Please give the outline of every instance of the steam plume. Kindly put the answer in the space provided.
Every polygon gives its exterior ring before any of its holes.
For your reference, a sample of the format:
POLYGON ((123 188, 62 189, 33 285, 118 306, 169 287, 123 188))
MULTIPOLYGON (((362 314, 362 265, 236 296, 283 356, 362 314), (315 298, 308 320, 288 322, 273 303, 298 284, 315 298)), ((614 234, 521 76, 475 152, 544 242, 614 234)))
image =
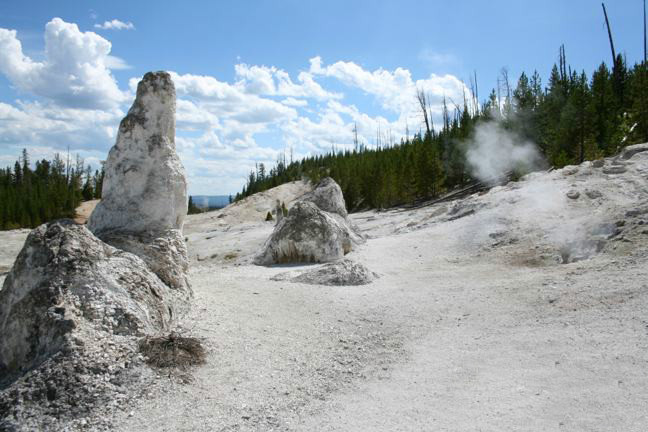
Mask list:
POLYGON ((509 172, 529 172, 542 166, 543 160, 535 145, 518 137, 512 132, 505 130, 499 122, 491 121, 477 124, 474 135, 469 142, 466 156, 473 175, 483 182, 492 184, 496 183, 509 172))

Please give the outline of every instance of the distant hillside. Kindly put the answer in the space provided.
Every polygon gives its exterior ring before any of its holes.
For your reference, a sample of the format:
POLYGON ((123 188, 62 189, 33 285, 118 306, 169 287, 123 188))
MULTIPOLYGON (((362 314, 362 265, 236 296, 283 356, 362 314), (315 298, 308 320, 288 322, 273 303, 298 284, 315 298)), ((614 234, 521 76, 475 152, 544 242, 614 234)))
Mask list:
POLYGON ((200 195, 192 195, 191 197, 193 202, 196 207, 203 209, 214 209, 226 207, 229 203, 229 196, 221 195, 214 196, 200 195))

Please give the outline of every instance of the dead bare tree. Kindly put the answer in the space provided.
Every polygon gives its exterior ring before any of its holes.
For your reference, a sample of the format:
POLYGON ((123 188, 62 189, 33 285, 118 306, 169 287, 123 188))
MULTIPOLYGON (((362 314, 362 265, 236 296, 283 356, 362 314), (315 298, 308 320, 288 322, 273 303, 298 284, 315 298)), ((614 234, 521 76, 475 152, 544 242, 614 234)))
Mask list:
MULTIPOLYGON (((512 106, 511 93, 512 93, 508 75, 508 69, 505 67, 503 67, 500 72, 501 80, 498 76, 498 86, 501 86, 502 92, 505 96, 503 103, 503 112, 505 117, 508 117, 511 113, 512 106)), ((498 87, 498 97, 500 93, 500 91, 498 87)), ((500 101, 497 103, 502 103, 500 98, 500 101)))
POLYGON ((646 0, 644 0, 644 62, 645 64, 647 60, 646 59, 646 0))
POLYGON ((428 108, 429 102, 423 89, 418 89, 416 94, 426 127, 426 133, 431 137, 431 130, 430 121, 428 113, 428 108))
POLYGON ((479 110, 479 98, 478 93, 477 74, 475 69, 474 72, 474 78, 475 92, 474 90, 475 106, 478 113, 479 110))
POLYGON ((613 41, 612 34, 608 18, 604 2, 603 4, 602 2, 602 6, 606 24, 608 33, 609 39, 612 55, 612 65, 614 66, 616 63, 616 55, 614 46, 613 41))
POLYGON ((354 126, 353 130, 354 134, 354 148, 356 152, 359 150, 358 134, 357 123, 358 122, 354 122, 354 126))

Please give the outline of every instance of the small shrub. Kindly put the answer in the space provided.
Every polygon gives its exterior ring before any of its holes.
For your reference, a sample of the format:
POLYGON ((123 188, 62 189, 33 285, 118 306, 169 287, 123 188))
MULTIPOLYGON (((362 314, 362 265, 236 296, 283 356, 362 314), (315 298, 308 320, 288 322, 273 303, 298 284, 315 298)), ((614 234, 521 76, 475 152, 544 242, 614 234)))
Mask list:
POLYGON ((141 340, 139 344, 139 350, 147 358, 146 363, 152 366, 163 368, 183 367, 205 363, 206 353, 199 339, 191 337, 183 337, 172 331, 169 335, 156 337, 148 336, 141 340))
POLYGON ((230 252, 230 253, 225 254, 223 258, 226 260, 232 260, 238 257, 238 254, 234 252, 230 252))
POLYGON ((265 221, 272 221, 273 219, 273 217, 270 211, 268 211, 266 216, 265 221))

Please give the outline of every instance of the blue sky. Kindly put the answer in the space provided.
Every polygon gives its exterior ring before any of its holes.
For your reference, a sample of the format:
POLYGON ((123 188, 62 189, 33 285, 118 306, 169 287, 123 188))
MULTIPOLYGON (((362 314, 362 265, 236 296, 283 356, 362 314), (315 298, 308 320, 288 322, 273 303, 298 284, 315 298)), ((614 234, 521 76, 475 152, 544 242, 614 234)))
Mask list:
MULTIPOLYGON (((352 127, 357 124, 363 141, 372 146, 378 129, 398 140, 406 130, 417 131, 421 121, 414 103, 415 87, 426 89, 437 113, 444 96, 459 102, 472 74, 476 69, 481 100, 495 84, 501 68, 506 67, 514 83, 522 72, 537 69, 545 80, 563 42, 570 65, 590 73, 602 60, 609 63, 610 53, 599 0, 548 1, 467 1, 443 2, 429 1, 254 1, 182 2, 4 1, 0 7, 0 43, 0 165, 10 165, 24 146, 34 157, 48 157, 69 147, 96 166, 114 142, 117 124, 132 102, 134 84, 147 70, 172 70, 178 92, 177 147, 188 173, 191 194, 225 194, 238 192, 255 161, 271 164, 284 149, 297 157, 351 145, 352 127)), ((642 59, 642 0, 607 1, 617 51, 624 53, 631 64, 642 59)))

